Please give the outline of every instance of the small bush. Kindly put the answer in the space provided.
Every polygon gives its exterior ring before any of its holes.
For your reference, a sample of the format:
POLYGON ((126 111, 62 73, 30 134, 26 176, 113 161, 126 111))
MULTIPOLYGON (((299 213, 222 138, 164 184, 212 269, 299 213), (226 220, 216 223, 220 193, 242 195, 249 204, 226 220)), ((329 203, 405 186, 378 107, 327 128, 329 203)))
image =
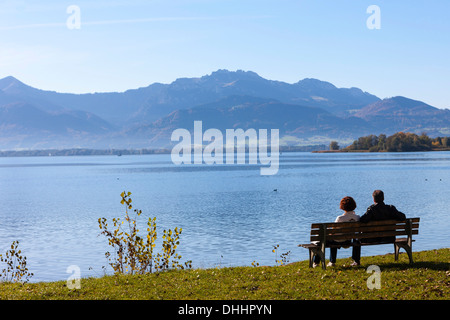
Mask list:
POLYGON ((131 193, 123 191, 121 195, 121 202, 125 207, 125 219, 113 218, 113 230, 109 229, 108 223, 106 218, 98 218, 99 228, 103 231, 100 233, 108 237, 109 245, 113 247, 113 255, 109 252, 104 253, 115 273, 141 274, 170 269, 184 269, 184 267, 191 267, 191 261, 186 261, 183 266, 179 261, 182 257, 176 251, 182 229, 175 228, 173 232, 171 229, 164 231, 162 247, 162 252, 154 256, 155 243, 157 239, 156 222, 156 217, 147 219, 147 232, 145 236, 139 235, 139 230, 137 226, 137 217, 141 215, 142 211, 134 208, 134 216, 130 218, 129 211, 133 208, 132 204, 131 193))
POLYGON ((0 256, 0 261, 6 264, 6 268, 2 269, 0 276, 0 280, 4 282, 19 282, 24 283, 28 282, 33 275, 33 273, 29 272, 27 266, 26 257, 22 255, 22 251, 18 249, 19 241, 13 241, 9 250, 7 250, 4 257, 1 253, 0 256))

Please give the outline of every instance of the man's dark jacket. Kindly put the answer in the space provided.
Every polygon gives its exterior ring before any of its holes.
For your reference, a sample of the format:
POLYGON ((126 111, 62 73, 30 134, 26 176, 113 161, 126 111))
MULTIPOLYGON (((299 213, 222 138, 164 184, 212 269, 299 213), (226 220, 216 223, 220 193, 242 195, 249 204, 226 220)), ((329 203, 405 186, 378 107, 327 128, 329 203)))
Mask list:
MULTIPOLYGON (((406 219, 405 214, 399 211, 392 205, 387 205, 384 202, 378 203, 369 206, 365 214, 360 217, 360 222, 366 223, 371 221, 394 220, 401 221, 406 219)), ((386 242, 391 243, 395 241, 395 236, 391 237, 375 238, 366 239, 362 239, 363 242, 386 242)))

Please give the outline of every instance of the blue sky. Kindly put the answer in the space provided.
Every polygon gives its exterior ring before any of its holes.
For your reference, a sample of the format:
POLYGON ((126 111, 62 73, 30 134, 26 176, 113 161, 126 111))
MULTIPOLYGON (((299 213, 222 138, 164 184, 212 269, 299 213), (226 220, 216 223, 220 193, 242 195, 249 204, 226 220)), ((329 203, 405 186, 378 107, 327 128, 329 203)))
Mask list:
POLYGON ((357 87, 383 98, 399 95, 420 100, 440 108, 450 108, 450 0, 421 1, 379 0, 276 0, 207 0, 185 1, 180 0, 40 1, 7 0, 0 3, 0 78, 11 75, 30 85, 41 89, 76 93, 121 91, 146 86, 155 82, 169 83, 180 77, 200 77, 218 69, 251 70, 268 79, 293 83, 305 78, 315 78, 330 82, 339 87, 357 87), (381 29, 368 29, 365 21, 372 15, 366 12, 369 5, 377 5, 381 11, 381 29), (66 9, 75 4, 80 10, 80 29, 69 29, 65 23, 70 16, 66 9))

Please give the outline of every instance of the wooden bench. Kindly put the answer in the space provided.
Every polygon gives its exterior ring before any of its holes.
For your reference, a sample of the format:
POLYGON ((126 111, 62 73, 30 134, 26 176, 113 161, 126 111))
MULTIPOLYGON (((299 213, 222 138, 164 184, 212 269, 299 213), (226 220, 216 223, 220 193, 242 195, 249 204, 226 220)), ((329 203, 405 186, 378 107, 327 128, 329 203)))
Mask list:
POLYGON ((418 231, 420 218, 410 218, 403 221, 388 220, 382 221, 374 221, 366 223, 356 222, 312 223, 311 230, 310 243, 297 245, 309 249, 309 266, 312 267, 314 255, 319 255, 321 259, 323 269, 326 269, 325 258, 325 248, 376 245, 394 243, 395 259, 397 262, 400 248, 402 248, 407 252, 410 263, 413 263, 412 252, 412 235, 417 235, 418 231), (342 244, 330 244, 329 241, 336 241, 353 240, 356 239, 360 241, 342 244), (402 238, 397 238, 397 236, 407 236, 402 238), (389 237, 392 239, 385 239, 389 237))

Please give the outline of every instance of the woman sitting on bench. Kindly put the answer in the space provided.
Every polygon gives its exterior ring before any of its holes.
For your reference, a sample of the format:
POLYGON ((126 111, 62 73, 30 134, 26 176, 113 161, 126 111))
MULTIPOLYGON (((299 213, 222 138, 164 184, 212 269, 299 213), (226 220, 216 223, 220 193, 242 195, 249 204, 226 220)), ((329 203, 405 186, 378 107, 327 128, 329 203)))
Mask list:
MULTIPOLYGON (((356 209, 356 203, 352 197, 347 196, 341 199, 340 203, 340 207, 345 213, 336 218, 335 222, 342 222, 359 221, 360 217, 359 215, 355 214, 354 210, 356 209)), ((353 246, 352 253, 352 259, 355 261, 350 265, 355 266, 360 265, 361 246, 353 246)), ((334 266, 336 262, 337 253, 338 247, 330 247, 330 261, 326 266, 334 266)), ((352 242, 349 240, 347 241, 327 241, 327 245, 341 245, 344 247, 352 242)), ((313 268, 320 264, 321 257, 315 254, 313 268)))

